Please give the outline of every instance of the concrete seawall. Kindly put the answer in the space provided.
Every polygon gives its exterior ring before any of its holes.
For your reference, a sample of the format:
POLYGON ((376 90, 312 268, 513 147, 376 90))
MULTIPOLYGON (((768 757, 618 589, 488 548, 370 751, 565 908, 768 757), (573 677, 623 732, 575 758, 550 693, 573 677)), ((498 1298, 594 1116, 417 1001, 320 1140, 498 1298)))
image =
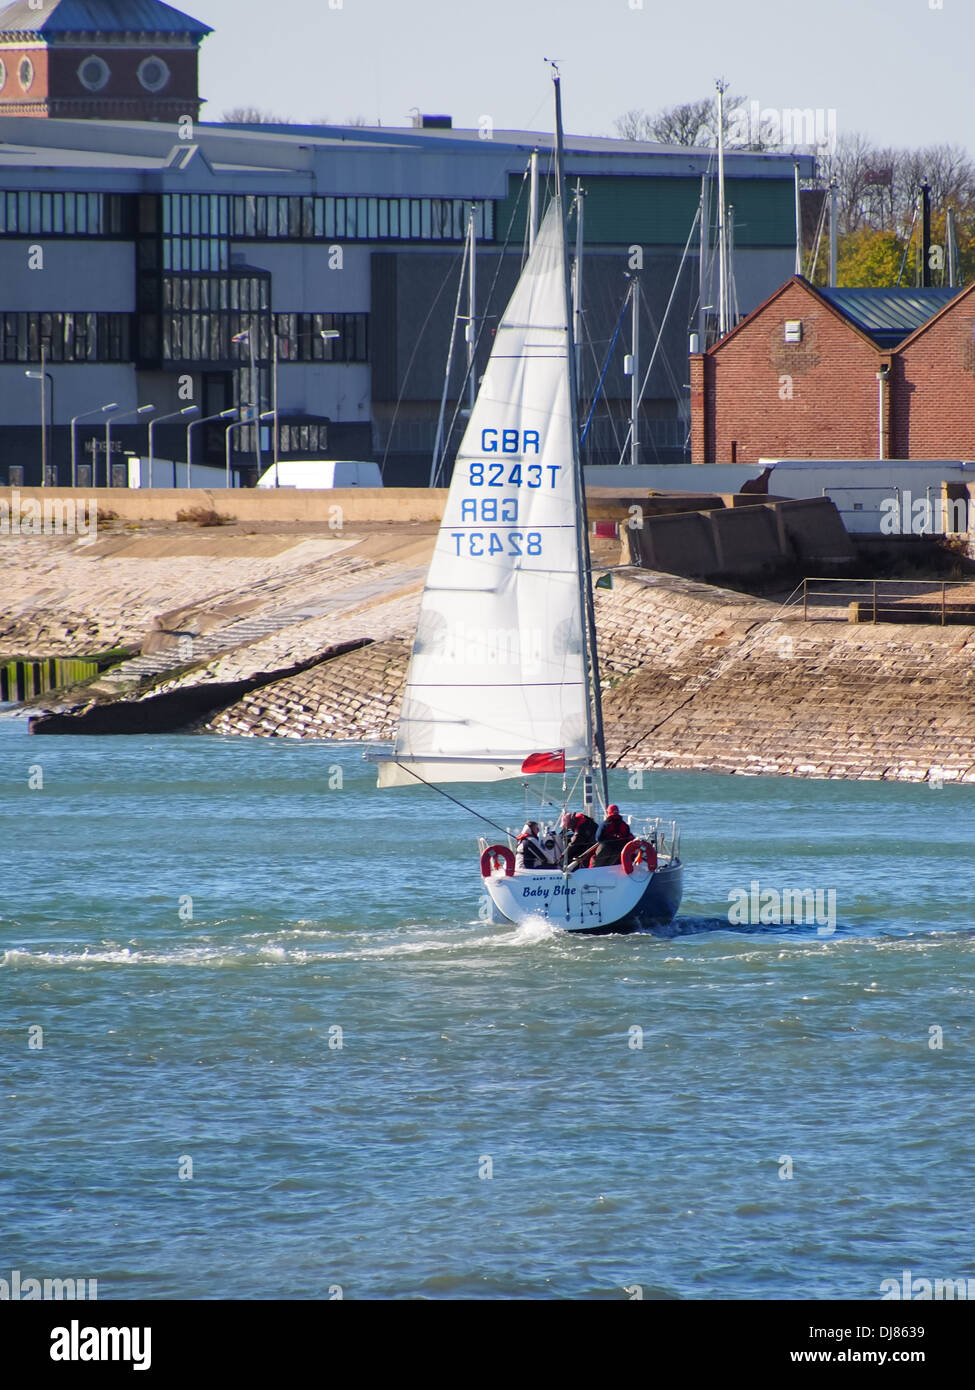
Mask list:
POLYGON ((646 516, 639 527, 625 529, 632 563, 650 569, 712 580, 761 576, 808 562, 822 574, 852 565, 855 550, 834 503, 827 498, 766 503, 763 499, 747 498, 752 505, 721 507, 646 516))

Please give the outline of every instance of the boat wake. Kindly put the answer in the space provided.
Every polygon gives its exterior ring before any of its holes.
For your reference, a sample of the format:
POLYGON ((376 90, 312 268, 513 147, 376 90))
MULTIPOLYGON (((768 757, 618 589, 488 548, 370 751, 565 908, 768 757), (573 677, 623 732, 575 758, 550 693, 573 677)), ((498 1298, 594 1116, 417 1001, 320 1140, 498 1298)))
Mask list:
POLYGON ((493 947, 515 947, 535 945, 545 941, 566 936, 565 931, 547 919, 540 916, 527 918, 512 930, 506 930, 496 933, 485 939, 487 944, 493 947))
POLYGON ((131 941, 127 944, 104 942, 94 945, 39 943, 0 950, 0 970, 65 967, 87 971, 104 967, 200 967, 218 969, 348 962, 415 956, 455 955, 460 952, 530 947, 565 934, 540 916, 513 927, 493 928, 479 921, 468 925, 481 930, 475 932, 453 925, 436 927, 412 924, 383 932, 359 928, 337 929, 305 923, 273 930, 230 934, 221 940, 210 933, 188 940, 155 943, 131 941))

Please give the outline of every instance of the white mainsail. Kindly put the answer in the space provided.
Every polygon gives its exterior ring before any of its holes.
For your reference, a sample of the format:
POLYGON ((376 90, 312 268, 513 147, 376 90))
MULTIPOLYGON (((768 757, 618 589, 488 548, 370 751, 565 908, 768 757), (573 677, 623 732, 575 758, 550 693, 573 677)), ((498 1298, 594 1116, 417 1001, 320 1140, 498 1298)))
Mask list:
POLYGON ((416 784, 416 776, 426 781, 490 781, 522 774, 524 760, 538 754, 564 755, 566 766, 586 764, 592 756, 587 663, 584 649, 569 362, 570 335, 566 316, 564 241, 559 198, 551 202, 517 286, 496 331, 493 348, 457 458, 445 510, 424 590, 393 755, 380 761, 379 786, 416 784))

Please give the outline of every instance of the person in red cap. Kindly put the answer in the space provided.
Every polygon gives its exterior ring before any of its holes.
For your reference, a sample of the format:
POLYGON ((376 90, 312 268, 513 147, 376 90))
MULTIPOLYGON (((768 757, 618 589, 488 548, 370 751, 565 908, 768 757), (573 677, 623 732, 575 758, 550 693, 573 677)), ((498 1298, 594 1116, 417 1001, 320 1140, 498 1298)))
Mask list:
POLYGON ((593 862, 593 867, 601 867, 620 863, 624 846, 631 840, 635 838, 620 813, 617 805, 611 804, 606 809, 606 818, 598 830, 596 837, 596 852, 593 862))
POLYGON ((595 821, 590 817, 581 813, 566 813, 562 820, 567 834, 571 833, 565 852, 565 863, 567 871, 571 872, 581 865, 583 858, 588 857, 596 842, 597 826, 595 821))

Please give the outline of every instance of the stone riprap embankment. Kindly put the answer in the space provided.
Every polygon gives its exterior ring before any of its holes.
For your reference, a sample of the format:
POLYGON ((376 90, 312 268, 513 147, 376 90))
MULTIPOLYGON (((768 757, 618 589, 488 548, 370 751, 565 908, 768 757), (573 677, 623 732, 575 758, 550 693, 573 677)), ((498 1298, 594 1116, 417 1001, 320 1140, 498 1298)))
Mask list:
POLYGON ((603 639, 608 754, 616 764, 630 768, 674 768, 838 778, 975 782, 975 628, 847 624, 841 617, 803 622, 801 608, 780 606, 692 581, 632 571, 617 572, 613 593, 597 590, 597 619, 603 639))
POLYGON ((0 588, 0 654, 63 655, 125 647, 133 654, 84 687, 37 701, 33 732, 126 732, 184 727, 272 682, 300 674, 358 644, 411 639, 435 530, 430 524, 403 524, 394 528, 361 528, 355 535, 249 534, 236 529, 152 528, 101 536, 93 546, 55 537, 13 538, 0 547, 0 574, 11 581, 0 588))
MULTIPOLYGON (((676 577, 629 569, 615 571, 613 591, 596 590, 608 749, 613 764, 631 769, 673 768, 822 777, 975 782, 975 629, 850 625, 840 617, 803 623, 801 611, 676 577)), ((410 645, 402 640, 365 647, 249 696, 210 721, 207 728, 221 733, 318 738, 392 738, 410 645)))
MULTIPOLYGON (((75 656, 124 645, 134 654, 89 686, 44 699, 60 716, 46 731, 103 732, 118 729, 192 728, 240 736, 384 740, 393 734, 434 531, 433 524, 409 522, 341 534, 244 533, 238 528, 118 528, 88 547, 62 537, 8 538, 0 544, 0 656, 75 656)), ((801 612, 697 581, 629 567, 615 569, 613 590, 596 589, 609 757, 616 765, 632 768, 684 768, 808 776, 975 782, 975 627, 848 623, 841 608, 824 620, 803 622, 801 612)))
POLYGON ((346 655, 323 662, 309 670, 264 687, 221 711, 204 725, 205 732, 229 735, 344 740, 389 741, 394 737, 410 651, 409 640, 377 641, 346 655))

